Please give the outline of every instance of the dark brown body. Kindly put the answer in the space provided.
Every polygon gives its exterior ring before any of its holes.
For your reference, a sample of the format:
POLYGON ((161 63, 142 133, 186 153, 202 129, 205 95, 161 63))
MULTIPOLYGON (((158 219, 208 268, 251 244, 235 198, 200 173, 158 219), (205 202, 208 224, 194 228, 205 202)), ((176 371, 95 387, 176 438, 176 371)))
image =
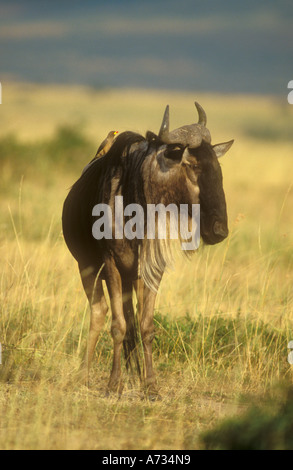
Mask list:
MULTIPOLYGON (((156 382, 152 364, 152 342, 154 333, 153 314, 157 290, 167 264, 169 247, 168 240, 129 239, 105 239, 97 240, 93 237, 92 228, 95 219, 92 215, 93 206, 100 203, 108 204, 113 212, 113 235, 115 231, 114 197, 118 195, 123 196, 124 205, 136 203, 146 209, 147 204, 169 203, 190 205, 199 203, 204 206, 201 215, 201 234, 204 242, 211 244, 218 243, 228 235, 226 206, 221 171, 217 158, 217 149, 205 141, 197 148, 166 143, 158 136, 148 133, 146 138, 130 132, 126 132, 119 135, 106 155, 98 159, 90 165, 71 189, 64 203, 62 220, 64 237, 70 251, 77 261, 83 285, 91 307, 91 322, 87 349, 81 369, 86 378, 96 343, 108 309, 103 290, 102 279, 106 282, 111 304, 112 318, 111 332, 114 344, 113 365, 108 386, 109 391, 121 391, 121 353, 123 345, 127 364, 132 365, 140 372, 140 363, 137 352, 137 336, 140 329, 144 353, 143 378, 145 386, 150 396, 156 396, 156 382), (136 289, 139 307, 139 327, 137 328, 133 309, 132 298, 133 287, 136 289), (202 202, 201 193, 206 200, 202 202)), ((231 143, 221 145, 229 148, 231 143)))

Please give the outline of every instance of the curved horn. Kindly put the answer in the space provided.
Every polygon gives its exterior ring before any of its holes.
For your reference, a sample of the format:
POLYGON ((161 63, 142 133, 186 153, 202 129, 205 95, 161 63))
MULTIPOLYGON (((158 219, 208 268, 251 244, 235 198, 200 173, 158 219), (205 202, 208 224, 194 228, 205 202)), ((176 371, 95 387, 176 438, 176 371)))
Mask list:
POLYGON ((203 126, 204 127, 205 127, 207 122, 207 118, 206 114, 204 110, 199 103, 195 101, 195 103, 194 103, 198 112, 199 117, 198 124, 203 126))
POLYGON ((169 133, 169 105, 167 105, 165 111, 159 134, 159 138, 163 140, 163 139, 167 137, 169 133))

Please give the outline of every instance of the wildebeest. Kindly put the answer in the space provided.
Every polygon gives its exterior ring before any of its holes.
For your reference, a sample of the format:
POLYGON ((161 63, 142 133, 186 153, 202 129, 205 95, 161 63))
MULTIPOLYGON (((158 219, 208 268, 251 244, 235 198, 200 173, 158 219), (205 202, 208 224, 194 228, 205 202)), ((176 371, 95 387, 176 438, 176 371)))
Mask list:
POLYGON ((93 207, 101 203, 109 205, 113 212, 113 235, 115 230, 115 214, 114 199, 116 195, 123 196, 123 205, 136 203, 145 209, 148 204, 180 205, 187 204, 189 209, 194 204, 200 204, 200 235, 205 244, 217 244, 228 236, 226 204, 222 181, 222 174, 218 158, 226 153, 234 141, 212 145, 210 133, 206 127, 206 113, 199 104, 195 102, 199 118, 197 123, 183 126, 173 131, 169 131, 169 105, 166 108, 159 134, 148 131, 146 137, 132 132, 123 132, 115 140, 108 152, 88 167, 72 187, 64 203, 62 220, 64 238, 69 249, 77 261, 82 281, 91 309, 90 327, 87 348, 80 370, 87 376, 98 337, 108 309, 101 280, 105 280, 109 295, 112 314, 111 333, 113 340, 113 364, 107 391, 121 392, 121 354, 123 346, 127 364, 141 370, 137 348, 138 330, 140 330, 144 356, 142 378, 145 389, 152 398, 157 395, 157 387, 152 362, 152 342, 154 335, 153 315, 157 290, 168 262, 169 248, 168 240, 150 240, 146 237, 129 239, 124 236, 118 237, 95 239, 92 232, 94 220, 93 207), (132 301, 133 287, 137 293, 139 317, 137 322, 132 301))

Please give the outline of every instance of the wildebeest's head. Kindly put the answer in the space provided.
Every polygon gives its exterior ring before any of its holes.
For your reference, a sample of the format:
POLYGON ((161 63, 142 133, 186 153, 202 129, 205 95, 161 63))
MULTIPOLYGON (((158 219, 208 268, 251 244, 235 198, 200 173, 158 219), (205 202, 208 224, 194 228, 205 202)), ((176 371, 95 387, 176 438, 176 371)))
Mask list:
POLYGON ((198 123, 183 126, 170 132, 169 129, 169 105, 166 108, 158 138, 167 145, 167 149, 166 156, 178 160, 180 159, 180 165, 185 167, 188 179, 199 187, 199 193, 201 230, 201 235, 204 242, 208 244, 215 244, 221 241, 228 236, 227 216, 225 196, 222 183, 222 173, 218 158, 224 155, 229 149, 234 141, 232 140, 228 142, 212 145, 210 133, 206 126, 207 119, 206 114, 202 107, 196 101, 195 104, 199 117, 198 123))

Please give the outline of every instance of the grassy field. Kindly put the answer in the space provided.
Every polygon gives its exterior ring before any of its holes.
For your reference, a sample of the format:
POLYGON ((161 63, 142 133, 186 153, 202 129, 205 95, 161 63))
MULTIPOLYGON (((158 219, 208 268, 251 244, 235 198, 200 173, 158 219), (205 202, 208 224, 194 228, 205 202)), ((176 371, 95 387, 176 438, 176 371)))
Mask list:
POLYGON ((2 84, 3 103, 0 107, 0 267, 0 341, 2 345, 2 364, 0 368, 0 449, 196 449, 202 447, 201 435, 217 426, 223 418, 241 418, 252 403, 257 405, 267 397, 279 404, 285 399, 278 384, 292 385, 292 368, 287 360, 289 341, 293 339, 293 242, 292 133, 293 107, 286 102, 270 97, 244 96, 221 96, 137 90, 106 90, 2 84), (65 246, 61 231, 61 210, 66 194, 109 130, 158 131, 166 104, 170 103, 171 127, 193 122, 196 116, 193 100, 199 101, 206 110, 213 143, 235 139, 232 149, 221 161, 228 209, 230 237, 218 246, 200 248, 190 263, 178 260, 173 271, 166 274, 159 292, 156 307, 156 338, 154 342, 155 365, 162 399, 154 404, 141 399, 139 384, 131 385, 124 371, 126 385, 120 401, 115 397, 106 398, 104 393, 111 365, 112 346, 109 316, 98 344, 90 378, 90 388, 76 384, 74 378, 86 341, 89 319, 87 301, 81 286, 76 264, 65 246))

